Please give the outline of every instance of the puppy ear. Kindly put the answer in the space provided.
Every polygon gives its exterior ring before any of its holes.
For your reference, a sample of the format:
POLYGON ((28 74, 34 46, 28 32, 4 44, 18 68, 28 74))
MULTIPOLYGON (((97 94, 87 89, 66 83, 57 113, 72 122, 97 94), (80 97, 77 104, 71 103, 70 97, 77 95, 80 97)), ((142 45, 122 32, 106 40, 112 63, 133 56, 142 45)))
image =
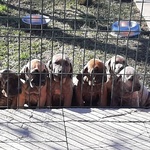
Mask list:
POLYGON ((45 67, 46 72, 48 72, 48 68, 46 64, 45 67))
POLYGON ((134 76, 133 75, 129 75, 127 78, 128 80, 133 81, 134 80, 134 76))
POLYGON ((110 67, 111 63, 111 60, 107 60, 109 61, 106 61, 105 65, 106 67, 106 71, 107 73, 111 73, 111 65, 110 67))
POLYGON ((70 73, 69 71, 70 75, 70 78, 74 77, 73 76, 73 67, 71 62, 70 65, 70 73))
POLYGON ((77 74, 76 77, 81 83, 83 79, 83 74, 77 74))
POLYGON ((81 73, 88 73, 88 66, 87 65, 85 66, 84 67, 81 71, 81 73))
POLYGON ((23 67, 20 72, 20 78, 24 80, 27 80, 27 75, 26 74, 28 71, 28 66, 27 65, 23 66, 23 67))
POLYGON ((46 74, 47 78, 49 75, 49 71, 47 65, 45 65, 46 74))
POLYGON ((51 73, 53 68, 52 67, 52 61, 50 59, 46 65, 47 68, 49 73, 51 73))

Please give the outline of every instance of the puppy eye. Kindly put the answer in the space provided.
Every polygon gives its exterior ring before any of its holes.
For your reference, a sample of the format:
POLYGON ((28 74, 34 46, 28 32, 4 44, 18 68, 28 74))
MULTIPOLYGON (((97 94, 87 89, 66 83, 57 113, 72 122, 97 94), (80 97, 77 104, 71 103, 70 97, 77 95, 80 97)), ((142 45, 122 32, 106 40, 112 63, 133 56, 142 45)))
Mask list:
POLYGON ((69 63, 67 62, 65 62, 65 66, 69 66, 69 63))
POLYGON ((115 61, 115 64, 119 64, 119 61, 115 61))
POLYGON ((98 71, 100 69, 97 67, 95 67, 94 71, 98 71))
POLYGON ((60 63, 58 61, 53 64, 59 65, 60 63))
POLYGON ((125 61, 119 62, 121 61, 116 61, 115 64, 125 64, 125 61))
POLYGON ((91 73, 97 73, 98 72, 98 68, 94 68, 91 73))
POLYGON ((43 70, 43 73, 46 73, 46 70, 43 70))
POLYGON ((43 70, 42 75, 47 75, 47 71, 45 70, 43 70))
POLYGON ((132 81, 134 80, 134 79, 133 75, 132 77, 131 77, 127 80, 132 81))
POLYGON ((123 60, 122 64, 126 64, 125 60, 124 62, 123 60))

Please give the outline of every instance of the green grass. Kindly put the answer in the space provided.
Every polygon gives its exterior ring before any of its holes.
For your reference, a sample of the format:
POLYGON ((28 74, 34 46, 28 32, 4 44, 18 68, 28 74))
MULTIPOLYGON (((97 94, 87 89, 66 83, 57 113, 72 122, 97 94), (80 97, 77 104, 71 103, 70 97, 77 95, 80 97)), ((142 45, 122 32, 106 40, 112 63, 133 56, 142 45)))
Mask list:
POLYGON ((6 12, 7 10, 7 6, 5 5, 0 4, 0 13, 6 12))

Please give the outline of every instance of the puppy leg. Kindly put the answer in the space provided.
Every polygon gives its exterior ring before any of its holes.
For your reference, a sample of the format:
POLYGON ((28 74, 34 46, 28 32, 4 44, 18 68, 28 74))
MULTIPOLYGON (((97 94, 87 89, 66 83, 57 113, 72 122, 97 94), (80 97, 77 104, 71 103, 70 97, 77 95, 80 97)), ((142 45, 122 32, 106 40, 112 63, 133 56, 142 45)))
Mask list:
POLYGON ((78 107, 79 106, 83 106, 84 105, 82 96, 82 92, 80 87, 76 87, 75 90, 75 95, 78 107))
POLYGON ((52 93, 50 85, 50 79, 48 77, 47 81, 47 85, 46 94, 46 101, 45 105, 49 107, 52 106, 52 93))
POLYGON ((23 93, 19 94, 17 101, 17 107, 20 108, 24 108, 25 100, 25 93, 21 92, 23 93))
POLYGON ((139 107, 140 102, 139 95, 138 91, 134 92, 133 92, 131 96, 131 106, 134 107, 139 107))
POLYGON ((73 91, 72 90, 68 93, 70 94, 65 94, 64 97, 64 106, 66 107, 70 107, 72 102, 73 91))
POLYGON ((100 96, 100 99, 98 103, 98 105, 102 106, 103 107, 107 106, 107 87, 105 83, 104 83, 101 89, 101 92, 99 98, 100 96))
POLYGON ((37 106, 40 108, 44 107, 46 103, 47 95, 47 84, 41 88, 40 94, 40 98, 38 100, 37 106))
POLYGON ((149 107, 150 105, 150 92, 145 86, 141 85, 141 88, 139 92, 138 90, 139 99, 141 108, 142 107, 149 107))
POLYGON ((49 92, 48 90, 47 94, 45 106, 49 106, 48 107, 52 106, 52 98, 50 90, 49 92))
POLYGON ((17 95, 13 100, 11 105, 10 108, 12 109, 16 109, 17 107, 17 95))
POLYGON ((37 107, 41 108, 45 106, 46 100, 46 95, 41 95, 39 101, 38 99, 37 107))

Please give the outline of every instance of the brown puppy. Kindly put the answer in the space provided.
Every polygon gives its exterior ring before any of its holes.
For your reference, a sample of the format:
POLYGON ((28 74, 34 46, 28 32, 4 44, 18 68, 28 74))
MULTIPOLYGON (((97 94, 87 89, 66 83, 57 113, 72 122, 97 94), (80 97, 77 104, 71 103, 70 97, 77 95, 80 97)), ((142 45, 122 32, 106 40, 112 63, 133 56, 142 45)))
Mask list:
POLYGON ((37 106, 41 107, 45 106, 47 95, 47 88, 48 74, 48 70, 45 64, 39 60, 38 59, 34 59, 30 61, 22 68, 23 69, 19 72, 21 73, 20 77, 25 81, 23 85, 22 92, 19 96, 19 101, 18 105, 20 108, 24 107, 24 105, 25 103, 29 105, 30 106, 37 106))
POLYGON ((79 106, 94 106, 92 105, 106 106, 107 104, 107 90, 105 85, 106 77, 106 69, 104 64, 98 59, 91 59, 85 66, 81 74, 79 74, 73 79, 74 85, 74 91, 77 102, 79 106))
POLYGON ((49 98, 47 102, 47 105, 52 106, 62 106, 69 107, 71 106, 71 102, 73 93, 73 89, 72 76, 73 71, 72 64, 68 56, 64 54, 57 54, 53 56, 52 61, 49 61, 47 64, 49 71, 50 75, 49 90, 49 98))
POLYGON ((22 84, 19 77, 16 73, 11 70, 7 69, 3 70, 1 70, 0 73, 0 108, 17 108, 17 99, 19 93, 20 95, 21 91, 22 84))
POLYGON ((146 107, 150 108, 150 92, 142 83, 141 86, 140 90, 135 92, 136 95, 138 95, 139 102, 139 106, 142 107, 146 107))
POLYGON ((136 72, 134 68, 130 66, 127 66, 119 72, 115 78, 115 80, 114 84, 112 88, 112 97, 111 106, 116 106, 133 107, 139 107, 139 101, 138 97, 136 93, 137 90, 138 92, 141 88, 141 85, 139 80, 139 76, 136 72))
POLYGON ((125 66, 127 66, 126 60, 123 56, 119 55, 116 55, 114 56, 107 61, 106 60, 105 67, 106 65, 107 80, 106 84, 107 86, 107 91, 108 99, 107 97, 108 101, 108 106, 110 106, 110 101, 109 101, 111 98, 111 89, 114 87, 112 87, 114 84, 114 80, 115 82, 114 78, 118 72, 119 73, 125 66))

